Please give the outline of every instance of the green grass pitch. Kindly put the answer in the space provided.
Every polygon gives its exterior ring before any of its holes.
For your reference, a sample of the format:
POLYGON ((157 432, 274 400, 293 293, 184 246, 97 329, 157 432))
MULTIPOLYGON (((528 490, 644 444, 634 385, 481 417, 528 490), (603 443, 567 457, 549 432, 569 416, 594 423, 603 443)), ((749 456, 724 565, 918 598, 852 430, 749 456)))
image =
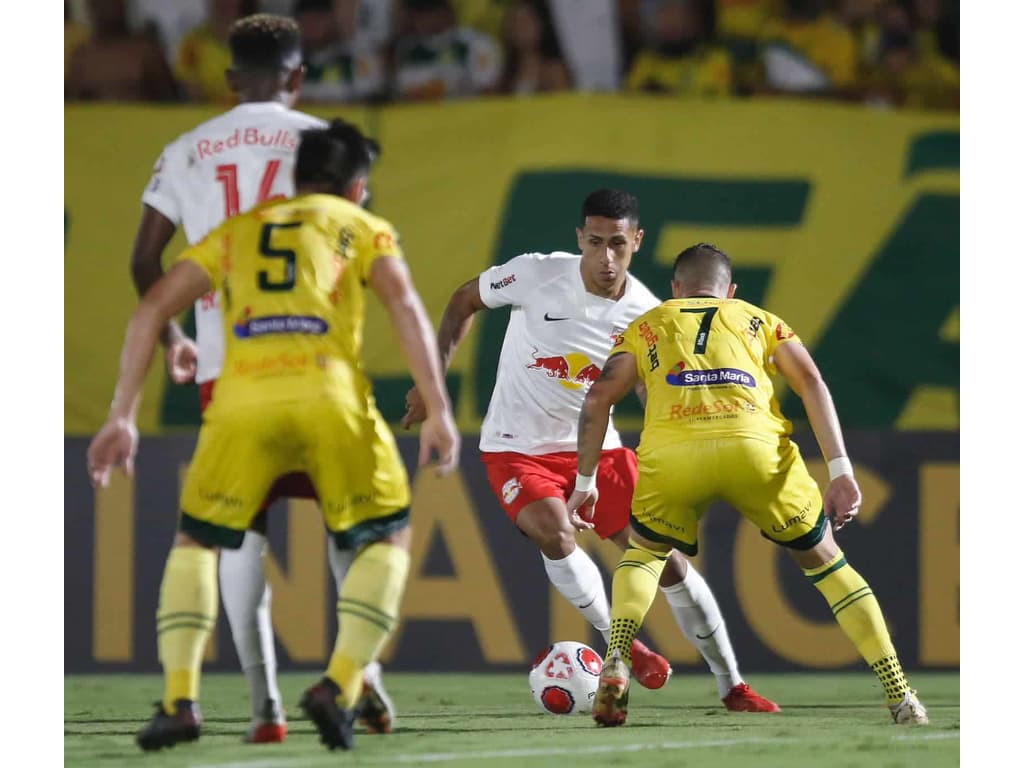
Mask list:
POLYGON ((285 744, 252 746, 240 743, 248 721, 248 695, 241 674, 205 675, 200 700, 206 723, 200 741, 155 754, 143 754, 133 743, 134 732, 147 720, 161 692, 161 678, 143 675, 65 676, 64 755, 66 767, 125 766, 211 768, 298 768, 341 765, 392 766, 416 765, 536 768, 572 766, 628 768, 657 766, 725 768, 893 768, 905 766, 936 768, 960 765, 960 673, 916 672, 909 675, 931 717, 929 727, 895 727, 882 703, 881 689, 870 672, 832 674, 800 673, 752 675, 747 680, 756 690, 780 703, 784 712, 772 715, 727 713, 718 701, 710 674, 676 674, 660 692, 632 686, 628 724, 620 728, 600 729, 586 716, 554 716, 541 713, 529 695, 526 670, 521 674, 414 674, 385 672, 385 682, 399 712, 395 733, 381 737, 358 732, 353 753, 327 752, 296 706, 303 690, 316 679, 316 672, 282 674, 280 684, 290 716, 290 734, 285 744))

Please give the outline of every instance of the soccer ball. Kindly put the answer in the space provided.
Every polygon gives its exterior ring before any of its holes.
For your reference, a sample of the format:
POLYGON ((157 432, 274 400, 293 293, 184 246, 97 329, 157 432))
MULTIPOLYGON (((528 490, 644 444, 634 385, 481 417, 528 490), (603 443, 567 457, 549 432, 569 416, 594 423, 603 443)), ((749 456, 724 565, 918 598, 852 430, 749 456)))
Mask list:
POLYGON ((602 657, 591 647, 575 641, 560 641, 543 650, 534 660, 529 675, 529 686, 534 699, 544 712, 560 715, 590 712, 593 699, 597 691, 599 679, 603 665, 602 657))

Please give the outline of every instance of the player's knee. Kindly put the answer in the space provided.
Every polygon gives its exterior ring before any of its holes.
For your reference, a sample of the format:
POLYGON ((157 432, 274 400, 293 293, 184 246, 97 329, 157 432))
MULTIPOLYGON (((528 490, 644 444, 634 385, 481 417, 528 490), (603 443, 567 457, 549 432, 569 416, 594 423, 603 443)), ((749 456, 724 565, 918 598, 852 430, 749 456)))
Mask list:
POLYGON ((575 532, 571 529, 567 530, 557 527, 543 530, 538 530, 531 537, 546 557, 550 559, 561 559, 571 554, 576 547, 575 532))
POLYGON ((676 551, 673 551, 666 562, 666 565, 659 580, 660 587, 670 587, 680 583, 684 580, 688 569, 688 564, 684 557, 676 551))

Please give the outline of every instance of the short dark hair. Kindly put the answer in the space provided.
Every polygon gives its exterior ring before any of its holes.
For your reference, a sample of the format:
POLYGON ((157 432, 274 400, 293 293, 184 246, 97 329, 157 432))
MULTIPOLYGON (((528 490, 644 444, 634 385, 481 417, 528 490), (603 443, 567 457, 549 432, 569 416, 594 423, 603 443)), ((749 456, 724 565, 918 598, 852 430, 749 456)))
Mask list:
POLYGON ((380 145, 374 140, 367 137, 354 125, 337 117, 326 128, 308 129, 301 132, 294 170, 296 186, 313 184, 329 185, 335 194, 342 194, 358 176, 367 174, 372 164, 381 154, 380 145))
POLYGON ((685 279, 694 282, 712 282, 717 285, 722 281, 727 285, 732 282, 732 269, 731 260, 728 255, 713 244, 702 242, 689 247, 678 254, 674 262, 673 271, 674 279, 681 282, 685 279))
POLYGON ((301 38, 298 25, 292 18, 261 13, 247 16, 235 21, 231 27, 228 40, 232 58, 232 66, 236 71, 251 72, 276 72, 301 65, 301 38))
POLYGON ((589 194, 583 202, 581 212, 581 227, 588 216, 598 216, 616 220, 627 219, 635 226, 639 223, 639 207, 637 198, 628 192, 612 189, 599 189, 589 194))

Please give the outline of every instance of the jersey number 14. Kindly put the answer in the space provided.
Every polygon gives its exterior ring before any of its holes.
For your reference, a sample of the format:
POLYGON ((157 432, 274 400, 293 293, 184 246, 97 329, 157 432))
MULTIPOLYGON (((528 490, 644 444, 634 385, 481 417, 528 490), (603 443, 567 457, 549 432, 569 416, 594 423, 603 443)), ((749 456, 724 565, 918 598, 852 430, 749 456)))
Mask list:
MULTIPOLYGON (((239 214, 240 208, 238 182, 238 169, 237 164, 224 164, 216 166, 216 180, 222 184, 224 195, 224 214, 226 219, 239 214)), ((281 159, 275 159, 267 162, 263 172, 257 196, 256 203, 260 203, 270 199, 283 199, 285 195, 270 195, 281 163, 281 159)))

